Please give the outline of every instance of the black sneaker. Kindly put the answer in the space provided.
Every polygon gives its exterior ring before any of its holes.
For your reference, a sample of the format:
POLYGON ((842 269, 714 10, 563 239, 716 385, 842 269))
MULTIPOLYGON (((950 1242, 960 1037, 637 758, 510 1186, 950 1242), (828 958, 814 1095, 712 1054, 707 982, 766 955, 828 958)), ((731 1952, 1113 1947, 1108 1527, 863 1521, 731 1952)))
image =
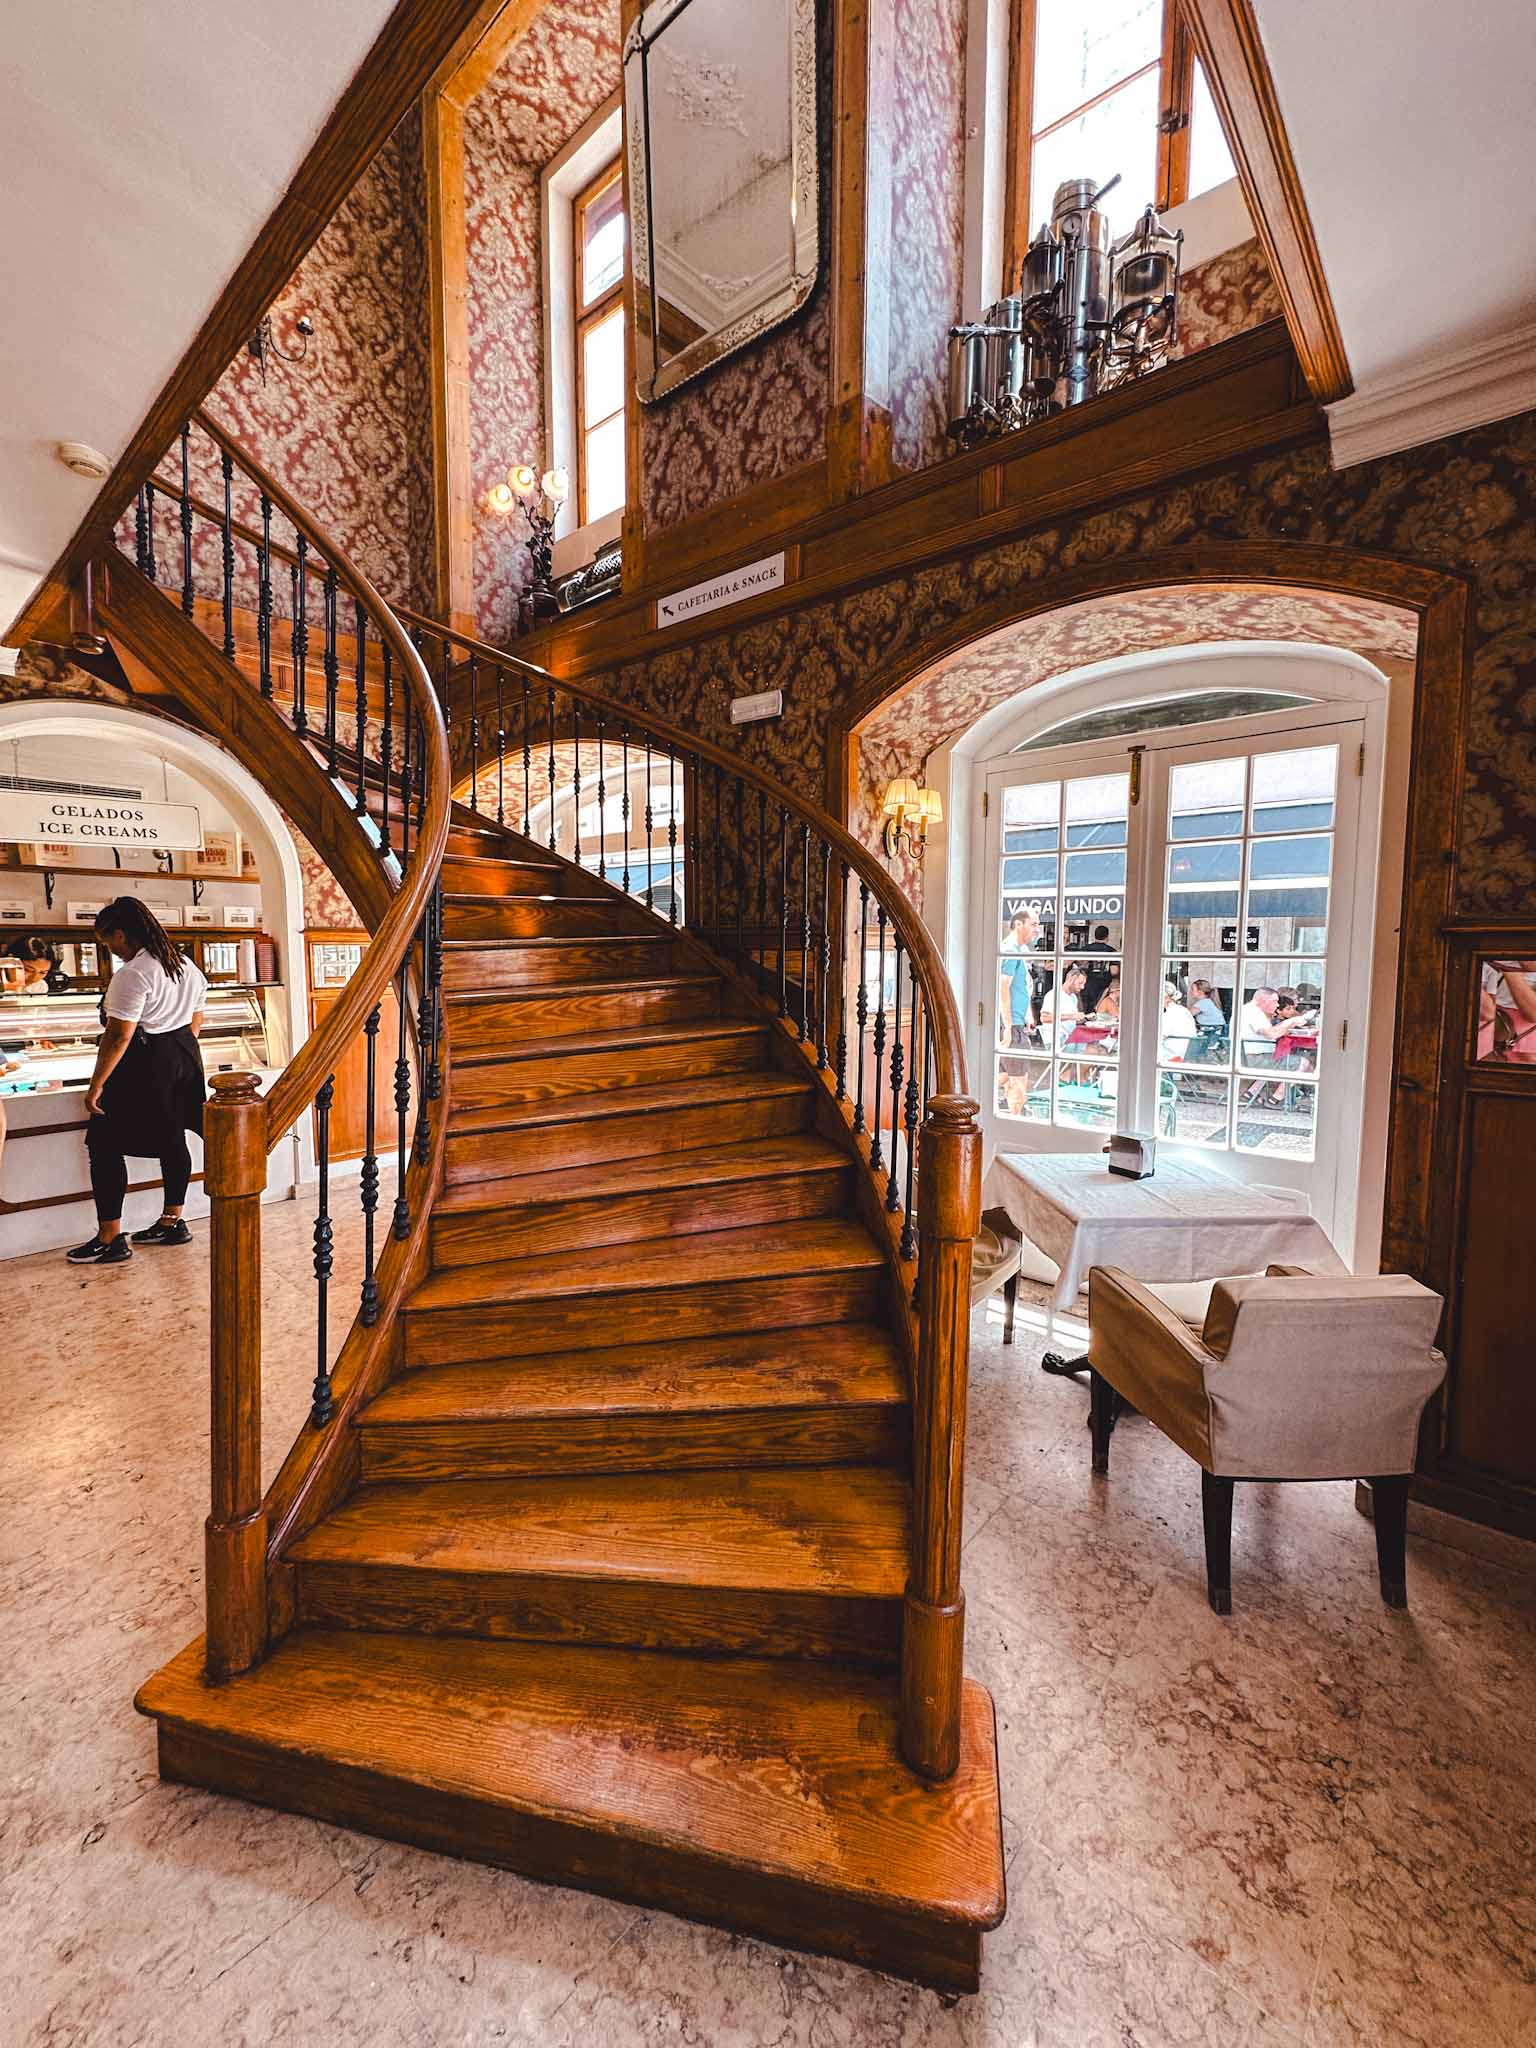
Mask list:
POLYGON ((137 1245, 167 1246, 188 1244, 192 1242, 192 1233, 183 1219, 168 1221, 162 1218, 145 1230, 133 1233, 132 1242, 137 1245))
POLYGON ((98 1236, 71 1249, 66 1254, 68 1262, 78 1264, 107 1265, 127 1262, 133 1255, 131 1245, 121 1234, 109 1242, 103 1242, 98 1236))

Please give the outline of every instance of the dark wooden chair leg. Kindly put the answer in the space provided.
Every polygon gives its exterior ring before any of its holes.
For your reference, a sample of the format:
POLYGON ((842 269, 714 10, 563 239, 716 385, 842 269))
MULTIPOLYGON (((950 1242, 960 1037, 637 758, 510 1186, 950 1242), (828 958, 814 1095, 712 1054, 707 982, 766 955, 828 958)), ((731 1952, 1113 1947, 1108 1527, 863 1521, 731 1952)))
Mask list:
POLYGON ((1407 1607, 1406 1572, 1406 1520, 1410 1481, 1409 1475, 1371 1478, 1374 1523, 1381 1597, 1387 1606, 1400 1609, 1407 1607))
POLYGON ((1002 1337, 1003 1344, 1011 1345, 1014 1340, 1015 1314, 1019 1281, 1017 1269, 1004 1284, 1005 1313, 1002 1337))
POLYGON ((1092 1471, 1103 1474, 1108 1472, 1109 1446, 1115 1418, 1116 1396, 1110 1383, 1090 1367, 1090 1427, 1092 1435, 1092 1471))
POLYGON ((1211 1474, 1202 1468, 1202 1504, 1209 1601, 1212 1610, 1220 1616, 1231 1613, 1231 1534, 1235 1480, 1211 1474))

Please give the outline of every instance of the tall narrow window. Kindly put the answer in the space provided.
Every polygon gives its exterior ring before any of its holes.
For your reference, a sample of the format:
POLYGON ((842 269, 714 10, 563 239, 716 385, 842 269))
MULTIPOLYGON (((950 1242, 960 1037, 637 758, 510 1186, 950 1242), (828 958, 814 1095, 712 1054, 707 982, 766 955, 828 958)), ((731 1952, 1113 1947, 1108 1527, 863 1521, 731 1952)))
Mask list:
POLYGON ((1081 0, 1019 0, 1014 61, 1018 132, 1013 138, 1016 230, 1021 248, 1040 221, 1048 218, 1056 186, 1068 178, 1090 177, 1103 186, 1118 174, 1120 182, 1104 203, 1115 234, 1125 231, 1149 202, 1165 210, 1235 175, 1220 121, 1175 0, 1102 0, 1090 7, 1081 0))
POLYGON ((574 201, 576 406, 578 457, 578 521, 584 526, 622 507, 625 501, 625 366, 623 284, 626 230, 621 165, 615 160, 574 201))

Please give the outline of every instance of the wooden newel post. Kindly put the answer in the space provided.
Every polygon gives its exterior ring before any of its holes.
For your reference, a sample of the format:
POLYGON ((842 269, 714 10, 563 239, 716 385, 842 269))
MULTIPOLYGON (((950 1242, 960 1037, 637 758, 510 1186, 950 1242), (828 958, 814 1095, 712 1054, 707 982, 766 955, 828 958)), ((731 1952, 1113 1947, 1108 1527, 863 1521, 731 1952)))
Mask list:
POLYGON ((972 1246, 980 1220, 981 1140, 977 1103, 967 1096, 940 1094, 930 1098, 921 1134, 919 1180, 921 1313, 914 1423, 914 1510, 911 1568, 905 1594, 902 1657, 901 1747, 907 1764, 925 1778, 941 1781, 954 1773, 959 1762, 964 1613, 960 1575, 972 1246))
POLYGON ((255 1075, 238 1073, 213 1076, 213 1097, 205 1112, 205 1186, 210 1198, 211 1511, 206 1524, 206 1666, 209 1678, 222 1679, 249 1669, 264 1657, 267 1645, 266 1519, 261 1484, 261 1274, 260 1201, 267 1174, 267 1114, 255 1075))

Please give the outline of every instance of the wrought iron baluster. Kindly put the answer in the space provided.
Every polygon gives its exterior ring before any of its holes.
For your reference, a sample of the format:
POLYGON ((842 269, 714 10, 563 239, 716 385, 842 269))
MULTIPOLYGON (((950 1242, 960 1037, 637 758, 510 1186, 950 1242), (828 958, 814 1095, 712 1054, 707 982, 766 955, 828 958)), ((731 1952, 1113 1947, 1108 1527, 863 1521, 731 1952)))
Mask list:
POLYGON ((903 1080, 905 1051, 902 1034, 902 973, 903 947, 899 933, 893 933, 894 943, 893 1003, 890 1070, 892 1125, 885 1204, 887 1211, 894 1214, 900 1211, 899 1160, 903 1080))
POLYGON ((258 615, 257 619, 260 693, 264 699, 271 700, 274 694, 272 663, 272 638, 271 501, 263 491, 260 498, 261 538, 258 559, 258 615))
POLYGON ((426 804, 426 736, 424 712, 417 711, 416 720, 416 816, 415 820, 418 842, 424 823, 426 804))
POLYGON ((645 744, 645 790, 644 813, 646 880, 644 895, 645 908, 654 910, 654 887, 652 838, 654 821, 652 797, 652 743, 648 735, 645 744))
POLYGON ((531 808, 530 686, 528 678, 525 674, 522 680, 522 751, 524 807, 520 828, 526 837, 529 831, 531 808))
POLYGON ((579 866, 581 857, 580 834, 580 801, 581 795, 579 701, 573 697, 571 701, 572 705, 573 747, 573 858, 579 866))
POLYGON ((234 614, 233 594, 235 563, 233 512, 233 459, 229 451, 221 451, 221 465, 223 496, 221 543, 223 650, 226 659, 233 661, 235 654, 234 614))
POLYGON ((811 836, 809 823, 802 823, 800 859, 801 868, 800 967, 800 987, 798 1033, 802 1044, 810 1039, 809 1018, 812 983, 811 950, 812 946, 811 893, 810 877, 811 857, 811 836))
POLYGON ((437 1101, 442 1094, 442 1065, 441 1054, 444 1017, 442 988, 444 937, 443 888, 440 874, 431 897, 432 913, 431 934, 432 938, 430 980, 432 1004, 431 1017, 431 1055, 427 1078, 427 1093, 430 1100, 437 1101))
POLYGON ((297 561, 291 568, 292 596, 291 621, 291 638, 293 661, 293 685, 292 722, 295 732, 303 736, 308 730, 306 698, 308 643, 307 612, 307 541, 302 531, 297 534, 297 561))
POLYGON ((848 916, 848 895, 849 869, 847 862, 840 858, 839 948, 839 975, 837 987, 837 1011, 838 1025, 834 1055, 835 1099, 840 1102, 846 1099, 847 1042, 847 954, 849 933, 848 916))
MULTIPOLYGON (((676 762, 675 755, 670 748, 667 755, 668 769, 668 856, 670 882, 669 923, 676 927, 679 922, 679 880, 677 857, 678 837, 675 776, 676 762)), ((683 784, 686 789, 686 773, 683 784)))
POLYGON ((381 1006, 375 1006, 364 1026, 366 1057, 365 1143, 360 1173, 360 1200, 364 1221, 364 1264, 359 1313, 363 1326, 372 1326, 379 1318, 379 1298, 375 1272, 375 1216, 378 1204, 380 1176, 376 1150, 375 1107, 377 1039, 381 1022, 381 1006))
MULTIPOLYGON (((381 853, 387 860, 391 851, 390 806, 390 781, 393 758, 393 683, 391 650, 388 642, 384 640, 381 644, 382 658, 382 727, 380 743, 380 759, 382 775, 382 807, 380 821, 381 853)), ((402 848, 401 863, 403 872, 404 853, 402 848)))
MULTIPOLYGON (((923 1034, 922 1099, 924 1104, 931 1100, 933 1088, 932 1069, 932 1033, 930 1023, 925 1013, 923 1034)), ((914 1310, 920 1306, 922 1274, 922 1235, 920 1230, 917 1234, 915 1254, 916 1268, 914 1276, 911 1300, 914 1310)), ((909 1199, 908 1210, 910 1217, 913 1205, 909 1199)))
POLYGON ((338 578, 335 568, 327 565, 323 585, 323 666, 325 701, 326 772, 334 779, 338 771, 337 721, 339 689, 339 669, 337 640, 338 578))
POLYGON ((411 1098, 411 1076, 407 1045, 408 966, 409 947, 397 975, 397 1037, 394 1073, 394 1099, 396 1118, 396 1145, 397 1191, 393 1210, 392 1229, 395 1240, 402 1242, 409 1236, 410 1212, 407 1182, 409 1144, 408 1129, 411 1098))
POLYGON ((147 481, 145 487, 145 558, 142 566, 146 576, 151 583, 158 582, 158 567, 156 557, 155 532, 155 509, 156 487, 153 481, 147 481))
POLYGON ((828 1040, 828 998, 831 958, 830 921, 831 903, 831 843, 822 838, 821 914, 819 944, 819 982, 816 1008, 818 1069, 825 1072, 831 1064, 828 1040))
POLYGON ((555 801, 556 787, 555 716, 555 695, 552 689, 547 692, 547 778, 549 811, 548 848, 555 851, 557 842, 555 801))
POLYGON ((606 879, 606 842, 607 822, 606 813, 605 714, 599 709, 597 725, 598 757, 597 807, 598 811, 598 851, 597 872, 600 879, 606 879))
POLYGON ((317 1290, 317 1366, 312 1394, 311 1421, 316 1428, 324 1427, 335 1413, 328 1353, 328 1287, 333 1264, 333 1234, 329 1210, 329 1128, 334 1089, 334 1075, 322 1084, 315 1097, 318 1209, 313 1231, 313 1267, 317 1290))
POLYGON ((193 560, 193 516, 190 481, 190 425, 183 425, 180 437, 181 480, 180 523, 182 552, 181 610, 189 619, 194 614, 193 560))
POLYGON ((499 665, 496 671, 496 701, 497 711, 496 754, 497 800, 496 819, 499 827, 505 826, 505 766, 506 744, 505 715, 505 673, 499 665))
POLYGON ((423 914, 420 929, 421 966, 418 987, 417 1022, 417 1050, 420 1079, 415 1140, 415 1156, 418 1164, 426 1165, 430 1151, 430 1093, 428 1085, 428 1065, 433 1024, 433 1002, 430 981, 430 972, 435 895, 429 895, 423 914))
POLYGON ((452 715, 451 708, 451 654, 449 642, 444 638, 440 638, 440 653, 438 683, 438 691, 446 736, 450 742, 449 757, 451 762, 452 715))
POLYGON ((884 992, 884 951, 887 914, 883 905, 877 904, 877 964, 876 985, 877 993, 872 1046, 873 1060, 873 1091, 870 1164, 872 1170, 877 1170, 882 1166, 881 1102, 886 1036, 886 1018, 884 992))
POLYGON ((480 737, 478 707, 478 661, 472 653, 470 660, 470 714, 469 733, 470 755, 471 807, 473 813, 478 816, 479 812, 478 759, 480 737))
POLYGON ((630 891, 629 843, 631 808, 628 755, 629 743, 629 730, 627 723, 621 727, 621 757, 622 789, 621 812, 623 836, 623 859, 621 888, 627 895, 630 891))
POLYGON ((917 1246, 916 1218, 914 1212, 914 1187, 917 1137, 922 1107, 920 1081, 920 1048, 919 1020, 920 1008, 926 1020, 926 1002, 920 1003, 920 989, 914 961, 909 957, 909 1056, 904 1119, 906 1143, 905 1179, 905 1213, 900 1244, 901 1257, 909 1260, 915 1258, 917 1246))
POLYGON ((779 886, 778 1013, 781 1018, 788 1014, 787 986, 787 957, 789 910, 788 858, 788 811, 781 805, 779 811, 779 886))
POLYGON ((399 783, 401 812, 400 825, 400 861, 403 876, 409 861, 411 830, 412 748, 413 707, 407 675, 403 675, 401 686, 401 722, 402 726, 399 783))
POLYGON ((147 564, 149 556, 147 498, 148 487, 144 486, 137 492, 135 510, 135 563, 141 574, 149 575, 147 564))
POLYGON ((857 1043, 855 1103, 852 1128, 857 1135, 865 1130, 864 1084, 865 1043, 868 1014, 868 1000, 866 968, 869 891, 867 883, 861 879, 859 886, 860 917, 855 1016, 857 1043))
MULTIPOLYGON (((355 697, 355 758, 356 790, 354 809, 359 818, 367 815, 367 753, 366 749, 367 731, 366 615, 361 600, 356 600, 354 608, 355 668, 354 673, 355 697)), ((387 816, 387 786, 385 796, 387 816)))

